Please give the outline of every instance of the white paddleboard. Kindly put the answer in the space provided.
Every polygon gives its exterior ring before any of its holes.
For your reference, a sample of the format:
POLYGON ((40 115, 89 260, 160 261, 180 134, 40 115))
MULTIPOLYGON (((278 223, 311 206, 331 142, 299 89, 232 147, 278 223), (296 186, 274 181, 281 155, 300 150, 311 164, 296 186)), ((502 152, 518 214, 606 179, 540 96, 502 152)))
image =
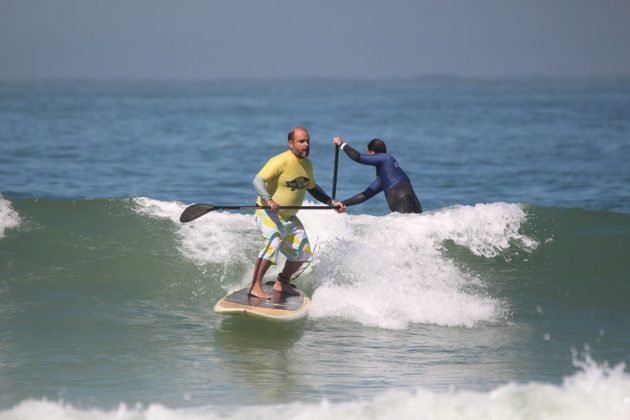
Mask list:
POLYGON ((263 284, 263 290, 270 295, 271 299, 262 299, 254 297, 248 295, 249 287, 243 288, 228 295, 218 301, 214 307, 216 313, 228 315, 241 315, 282 322, 289 322, 305 318, 308 313, 310 305, 310 300, 303 291, 298 290, 301 294, 296 296, 272 291, 274 281, 269 281, 263 284))

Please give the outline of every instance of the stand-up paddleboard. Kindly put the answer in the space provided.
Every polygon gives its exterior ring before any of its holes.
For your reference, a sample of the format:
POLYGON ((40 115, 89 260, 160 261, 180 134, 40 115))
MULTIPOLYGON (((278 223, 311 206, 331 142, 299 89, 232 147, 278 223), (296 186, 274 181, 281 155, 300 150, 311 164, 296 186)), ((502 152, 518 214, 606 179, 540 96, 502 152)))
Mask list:
POLYGON ((291 295, 279 292, 272 291, 274 281, 269 281, 263 284, 263 290, 272 298, 268 299, 262 299, 254 297, 248 295, 249 287, 244 288, 230 294, 219 300, 213 308, 216 313, 228 315, 244 315, 269 320, 284 322, 295 321, 306 317, 310 306, 310 299, 306 296, 304 292, 298 290, 301 295, 291 295))

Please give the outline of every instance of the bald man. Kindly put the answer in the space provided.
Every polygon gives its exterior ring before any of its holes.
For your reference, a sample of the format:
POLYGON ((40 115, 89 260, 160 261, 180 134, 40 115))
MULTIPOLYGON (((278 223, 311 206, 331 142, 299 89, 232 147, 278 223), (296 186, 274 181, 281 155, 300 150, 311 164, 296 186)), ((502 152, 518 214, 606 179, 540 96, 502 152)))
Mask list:
POLYGON ((291 276, 307 261, 312 257, 312 250, 304 227, 297 216, 298 209, 282 209, 281 206, 302 206, 306 190, 319 201, 337 209, 340 214, 347 208, 344 204, 331 198, 316 184, 313 174, 312 164, 308 157, 310 150, 310 137, 306 128, 296 127, 288 133, 288 150, 271 158, 257 174, 252 184, 258 193, 257 206, 270 206, 270 209, 256 209, 257 225, 265 240, 265 245, 258 257, 254 270, 252 283, 249 292, 250 296, 263 299, 271 298, 262 288, 262 280, 269 267, 277 262, 278 253, 282 252, 286 257, 286 262, 273 287, 273 291, 295 295, 300 293, 290 285, 291 276))

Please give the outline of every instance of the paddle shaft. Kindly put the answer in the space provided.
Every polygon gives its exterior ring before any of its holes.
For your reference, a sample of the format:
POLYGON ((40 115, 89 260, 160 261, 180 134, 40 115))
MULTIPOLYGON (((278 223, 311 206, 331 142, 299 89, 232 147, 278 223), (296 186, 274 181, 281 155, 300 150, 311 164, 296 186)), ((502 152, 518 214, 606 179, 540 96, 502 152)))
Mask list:
MULTIPOLYGON (((187 207, 180 216, 180 221, 183 223, 189 222, 215 210, 241 210, 264 209, 271 209, 271 206, 243 205, 234 205, 216 206, 209 204, 194 204, 187 207)), ((304 209, 323 210, 334 209, 334 207, 322 206, 281 206, 280 209, 304 209)))
MULTIPOLYGON (((228 205, 226 206, 213 206, 213 210, 242 210, 263 209, 271 209, 271 206, 255 206, 257 205, 233 206, 228 205)), ((279 209, 311 209, 315 210, 316 209, 325 210, 334 209, 334 207, 322 206, 280 206, 279 209)))
POLYGON ((337 177, 338 169, 339 151, 340 147, 336 145, 335 148, 335 154, 334 165, 333 178, 332 195, 332 199, 335 200, 336 198, 336 191, 337 177))

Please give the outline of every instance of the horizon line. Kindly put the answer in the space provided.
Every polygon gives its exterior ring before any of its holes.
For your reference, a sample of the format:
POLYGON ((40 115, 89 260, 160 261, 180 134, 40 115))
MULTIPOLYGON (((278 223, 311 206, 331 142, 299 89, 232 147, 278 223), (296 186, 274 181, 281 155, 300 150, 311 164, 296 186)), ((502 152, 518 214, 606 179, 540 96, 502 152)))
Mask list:
POLYGON ((98 82, 145 83, 200 82, 306 82, 310 81, 371 82, 440 81, 506 81, 529 80, 561 80, 570 81, 593 80, 617 80, 630 79, 630 73, 589 74, 591 75, 540 73, 505 75, 467 75, 443 73, 433 73, 407 76, 381 76, 377 77, 361 76, 227 76, 173 77, 151 76, 148 77, 120 76, 95 77, 90 76, 14 77, 0 76, 0 83, 57 82, 98 82))

